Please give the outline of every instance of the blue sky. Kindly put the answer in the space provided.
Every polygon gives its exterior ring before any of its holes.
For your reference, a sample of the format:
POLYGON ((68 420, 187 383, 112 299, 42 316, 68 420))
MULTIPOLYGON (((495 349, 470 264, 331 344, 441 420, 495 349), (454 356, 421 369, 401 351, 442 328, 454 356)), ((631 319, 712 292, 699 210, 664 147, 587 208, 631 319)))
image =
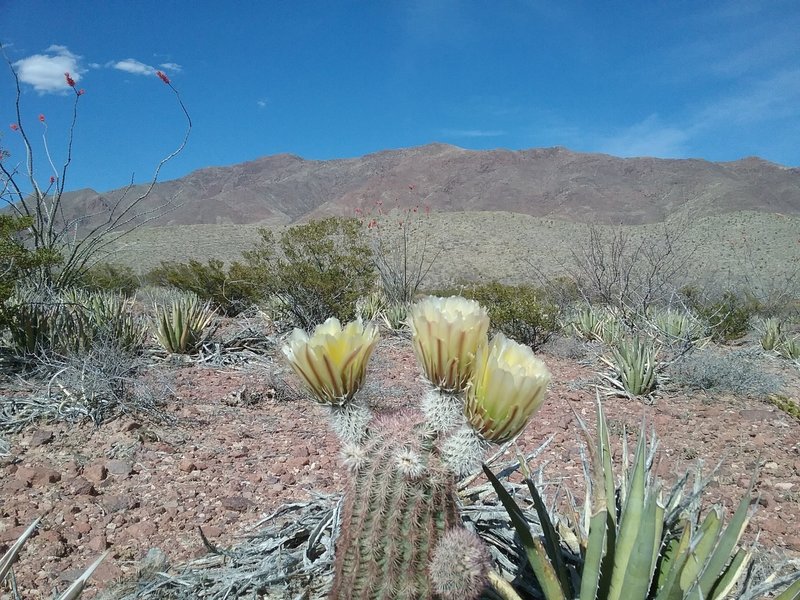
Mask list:
MULTIPOLYGON (((67 188, 105 190, 150 177, 159 159, 178 147, 186 125, 173 94, 153 73, 162 69, 180 92, 194 123, 187 149, 162 171, 162 181, 207 166, 232 164, 283 151, 314 159, 340 158, 439 141, 473 149, 557 146, 621 156, 693 157, 726 161, 754 155, 789 166, 800 166, 800 6, 796 0, 701 2, 587 2, 521 0, 295 1, 230 2, 31 0, 0 0, 0 38, 22 78, 22 121, 41 154, 39 113, 47 115, 49 148, 57 165, 62 162, 73 96, 62 75, 69 69, 82 95, 67 188)), ((9 124, 15 123, 13 82, 6 67, 0 71, 0 143, 17 161, 25 154, 9 124)), ((40 160, 38 175, 45 180, 51 173, 40 160)))

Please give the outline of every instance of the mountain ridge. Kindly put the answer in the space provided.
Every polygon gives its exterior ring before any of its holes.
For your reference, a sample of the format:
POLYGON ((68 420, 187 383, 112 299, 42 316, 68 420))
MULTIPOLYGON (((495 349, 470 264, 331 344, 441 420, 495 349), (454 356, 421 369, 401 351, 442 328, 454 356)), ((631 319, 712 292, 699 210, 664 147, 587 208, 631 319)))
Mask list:
MULTIPOLYGON (((429 206, 439 212, 480 211, 504 211, 580 222, 619 223, 633 225, 659 222, 682 210, 700 216, 745 211, 800 215, 800 168, 783 166, 753 156, 721 163, 702 159, 620 158, 598 153, 578 153, 561 146, 520 150, 471 150, 440 143, 370 153, 360 157, 314 160, 287 153, 266 156, 229 166, 211 166, 198 169, 178 179, 159 182, 139 208, 148 211, 173 200, 172 211, 147 225, 244 224, 285 225, 331 215, 353 215, 356 209, 367 210, 380 200, 384 206, 429 206)), ((88 189, 64 194, 63 203, 67 219, 96 213, 100 207, 113 205, 123 189, 100 193, 88 189)), ((127 195, 136 198, 147 187, 137 184, 127 195)))

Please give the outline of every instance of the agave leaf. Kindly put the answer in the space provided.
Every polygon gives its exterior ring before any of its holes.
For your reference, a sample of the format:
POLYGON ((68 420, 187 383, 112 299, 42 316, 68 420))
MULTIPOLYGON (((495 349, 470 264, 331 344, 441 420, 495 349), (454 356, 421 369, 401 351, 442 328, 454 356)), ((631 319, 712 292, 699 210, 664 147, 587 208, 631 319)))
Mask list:
POLYGON ((80 596, 87 581, 93 573, 110 552, 110 550, 106 550, 100 557, 85 570, 83 574, 74 581, 62 594, 58 596, 56 600, 76 600, 80 596))
MULTIPOLYGON (((559 581, 561 587, 565 596, 572 597, 573 593, 569 575, 561 551, 560 537, 552 523, 547 509, 530 476, 526 476, 525 481, 531 495, 538 518, 543 531, 544 547, 550 562, 554 569, 559 581)), ((520 462, 524 464, 524 457, 520 462)))
POLYGON ((748 515, 751 497, 749 492, 742 497, 738 507, 708 560, 705 564, 697 584, 703 596, 708 597, 709 593, 715 588, 717 583, 726 573, 725 567, 731 560, 731 556, 743 533, 748 521, 748 515))
POLYGON ((794 582, 794 583, 780 594, 773 600, 797 600, 800 596, 800 575, 794 582))
POLYGON ((483 469, 508 514, 524 548, 529 562, 547 600, 566 600, 558 577, 541 542, 533 538, 526 519, 522 511, 510 495, 488 467, 484 464, 483 469))
MULTIPOLYGON (((606 532, 615 526, 606 508, 592 514, 590 522, 588 544, 582 571, 580 587, 580 600, 595 600, 600 583, 604 547, 606 540, 606 532)), ((613 547, 610 551, 613 555, 613 547)))
MULTIPOLYGON (((643 427, 639 437, 630 487, 621 516, 608 600, 617 600, 630 597, 625 585, 632 585, 634 581, 638 582, 645 578, 645 574, 642 568, 644 561, 639 561, 637 555, 637 542, 641 528, 647 528, 648 524, 644 520, 651 516, 646 513, 645 480, 645 455, 646 435, 643 427)), ((648 569, 652 558, 648 555, 645 560, 648 569)), ((648 539, 645 544, 652 549, 652 540, 648 539)))
POLYGON ((733 588, 748 566, 751 558, 751 553, 743 549, 739 549, 725 568, 722 574, 715 583, 710 595, 711 600, 720 600, 726 597, 733 588))
POLYGON ((661 563, 657 566, 658 572, 656 576, 657 582, 657 594, 655 600, 682 600, 683 592, 680 586, 680 576, 690 555, 689 551, 692 534, 691 524, 687 519, 684 523, 683 531, 679 539, 674 538, 670 541, 668 549, 663 555, 661 563))
POLYGON ((687 590, 691 589, 697 581, 699 575, 716 543, 722 524, 721 516, 717 508, 713 508, 708 514, 697 533, 690 549, 690 557, 681 574, 680 583, 682 589, 687 590))
POLYGON ((38 517, 20 536, 4 555, 2 559, 0 559, 0 584, 4 581, 6 576, 19 554, 22 548, 28 539, 33 533, 42 518, 38 517))

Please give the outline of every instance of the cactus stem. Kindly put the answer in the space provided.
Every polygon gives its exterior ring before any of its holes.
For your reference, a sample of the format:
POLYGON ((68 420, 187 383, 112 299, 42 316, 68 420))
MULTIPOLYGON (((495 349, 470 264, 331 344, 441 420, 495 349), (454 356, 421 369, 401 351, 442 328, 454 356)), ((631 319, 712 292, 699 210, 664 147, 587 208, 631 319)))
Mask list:
POLYGON ((463 414, 463 401, 459 395, 448 393, 431 387, 422 399, 421 409, 429 426, 437 432, 444 433, 462 425, 465 421, 463 414))
POLYGON ((334 431, 341 441, 346 445, 350 444, 355 445, 360 445, 366 434, 369 422, 373 418, 370 410, 355 399, 340 406, 330 405, 331 425, 334 431))

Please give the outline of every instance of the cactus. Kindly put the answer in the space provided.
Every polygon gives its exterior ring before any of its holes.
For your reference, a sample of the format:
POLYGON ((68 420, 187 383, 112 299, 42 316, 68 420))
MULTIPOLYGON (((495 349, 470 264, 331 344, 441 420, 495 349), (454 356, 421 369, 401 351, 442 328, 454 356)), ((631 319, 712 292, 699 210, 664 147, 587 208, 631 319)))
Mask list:
POLYGON ((341 533, 337 546, 334 587, 330 597, 343 600, 357 598, 430 598, 433 594, 428 568, 438 541, 445 532, 459 524, 454 476, 440 458, 435 446, 436 434, 425 426, 424 420, 416 413, 406 413, 378 422, 371 428, 363 444, 363 459, 354 467, 344 509, 341 533))
POLYGON ((776 349, 783 339, 782 324, 779 319, 773 317, 765 319, 759 324, 758 328, 761 334, 760 341, 762 348, 767 351, 777 350, 776 349))
POLYGON ((486 312, 478 303, 458 298, 426 298, 411 308, 408 319, 415 353, 431 389, 422 402, 422 410, 374 419, 355 396, 362 384, 367 363, 378 335, 375 326, 356 321, 343 327, 332 318, 310 334, 295 329, 283 350, 291 365, 314 394, 318 402, 329 407, 334 429, 343 442, 342 456, 351 473, 336 552, 333 599, 478 599, 488 581, 510 598, 516 597, 508 584, 491 571, 488 553, 479 540, 462 531, 455 484, 462 475, 477 471, 489 442, 502 443, 518 435, 534 412, 541 406, 549 377, 544 364, 533 356, 533 351, 498 334, 490 345, 487 338, 489 324, 486 312), (457 553, 459 541, 469 539, 457 553))

